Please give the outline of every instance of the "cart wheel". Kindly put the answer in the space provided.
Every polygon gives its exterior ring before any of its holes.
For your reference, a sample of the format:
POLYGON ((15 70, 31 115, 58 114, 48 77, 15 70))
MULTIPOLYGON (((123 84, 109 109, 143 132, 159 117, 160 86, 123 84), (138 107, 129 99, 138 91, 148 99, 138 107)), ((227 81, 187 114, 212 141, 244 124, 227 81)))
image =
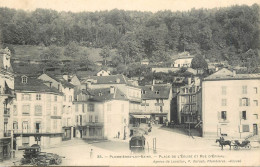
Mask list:
POLYGON ((251 145, 249 143, 246 147, 245 145, 245 148, 250 150, 251 149, 251 145))
POLYGON ((56 165, 60 165, 62 163, 62 159, 61 158, 57 158, 55 162, 56 165))
POLYGON ((236 144, 234 147, 234 150, 238 150, 239 148, 236 144))

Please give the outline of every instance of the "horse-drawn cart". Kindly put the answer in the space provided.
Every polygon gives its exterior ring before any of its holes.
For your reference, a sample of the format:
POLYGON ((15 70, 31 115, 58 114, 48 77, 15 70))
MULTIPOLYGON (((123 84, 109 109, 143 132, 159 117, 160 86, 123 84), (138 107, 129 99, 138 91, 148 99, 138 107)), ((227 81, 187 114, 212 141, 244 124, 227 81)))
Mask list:
POLYGON ((245 140, 240 143, 238 140, 233 140, 235 141, 230 140, 226 140, 222 137, 219 138, 221 139, 216 139, 216 143, 219 142, 219 145, 223 151, 223 146, 229 145, 228 146, 230 147, 230 151, 232 146, 233 146, 234 150, 239 150, 240 148, 251 149, 251 145, 249 140, 245 140))

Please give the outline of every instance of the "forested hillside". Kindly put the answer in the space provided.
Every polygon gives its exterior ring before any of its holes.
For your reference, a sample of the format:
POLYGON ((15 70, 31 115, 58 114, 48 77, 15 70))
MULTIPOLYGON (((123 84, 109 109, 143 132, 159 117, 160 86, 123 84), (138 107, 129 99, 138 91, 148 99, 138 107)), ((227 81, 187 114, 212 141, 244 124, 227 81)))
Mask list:
POLYGON ((136 62, 140 62, 141 59, 146 58, 153 62, 166 62, 172 53, 187 51, 194 55, 199 54, 204 56, 212 61, 227 60, 231 65, 252 66, 258 66, 259 62, 259 57, 258 50, 260 47, 259 37, 260 33, 259 25, 260 21, 259 16, 259 6, 255 4, 251 6, 235 6, 227 8, 190 10, 191 11, 181 12, 161 11, 156 13, 118 10, 93 12, 83 12, 79 13, 63 12, 59 12, 52 10, 38 9, 34 11, 30 12, 5 8, 0 8, 0 17, 1 41, 3 44, 24 45, 39 45, 48 47, 50 49, 43 53, 43 58, 51 59, 53 55, 57 57, 61 54, 65 56, 72 57, 79 54, 83 57, 88 55, 74 49, 78 46, 83 46, 97 48, 104 48, 102 57, 106 58, 112 55, 103 53, 113 48, 118 51, 112 56, 117 57, 118 64, 128 64, 136 62), (66 46, 65 51, 59 54, 50 54, 50 52, 56 53, 60 52, 57 46, 66 46))

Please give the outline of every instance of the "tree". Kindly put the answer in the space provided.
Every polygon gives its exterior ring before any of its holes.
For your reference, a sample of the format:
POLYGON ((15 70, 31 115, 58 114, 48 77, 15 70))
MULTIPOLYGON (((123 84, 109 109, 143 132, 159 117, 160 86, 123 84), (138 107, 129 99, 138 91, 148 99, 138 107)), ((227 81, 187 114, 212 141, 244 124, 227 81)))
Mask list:
POLYGON ((111 56, 110 48, 108 46, 104 46, 106 47, 103 47, 99 55, 103 58, 104 64, 106 67, 107 63, 107 58, 111 56))
POLYGON ((197 55, 192 59, 191 66, 193 69, 197 69, 198 72, 198 68, 199 69, 207 70, 208 69, 208 65, 205 59, 204 59, 202 55, 197 55))
POLYGON ((54 45, 52 45, 44 49, 40 56, 42 60, 53 60, 59 58, 61 55, 61 49, 58 47, 54 45))
POLYGON ((80 50, 78 44, 79 43, 74 42, 70 42, 65 48, 64 52, 64 56, 74 58, 78 55, 80 50))

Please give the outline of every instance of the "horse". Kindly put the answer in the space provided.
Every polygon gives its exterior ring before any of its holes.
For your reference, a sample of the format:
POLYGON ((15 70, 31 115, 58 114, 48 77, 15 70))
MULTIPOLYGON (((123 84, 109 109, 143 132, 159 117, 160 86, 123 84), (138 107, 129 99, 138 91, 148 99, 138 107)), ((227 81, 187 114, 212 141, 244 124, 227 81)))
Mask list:
POLYGON ((219 142, 220 147, 221 145, 221 150, 223 150, 223 146, 229 145, 230 147, 230 151, 231 149, 231 141, 227 140, 226 141, 222 138, 223 139, 216 139, 216 143, 219 142))

